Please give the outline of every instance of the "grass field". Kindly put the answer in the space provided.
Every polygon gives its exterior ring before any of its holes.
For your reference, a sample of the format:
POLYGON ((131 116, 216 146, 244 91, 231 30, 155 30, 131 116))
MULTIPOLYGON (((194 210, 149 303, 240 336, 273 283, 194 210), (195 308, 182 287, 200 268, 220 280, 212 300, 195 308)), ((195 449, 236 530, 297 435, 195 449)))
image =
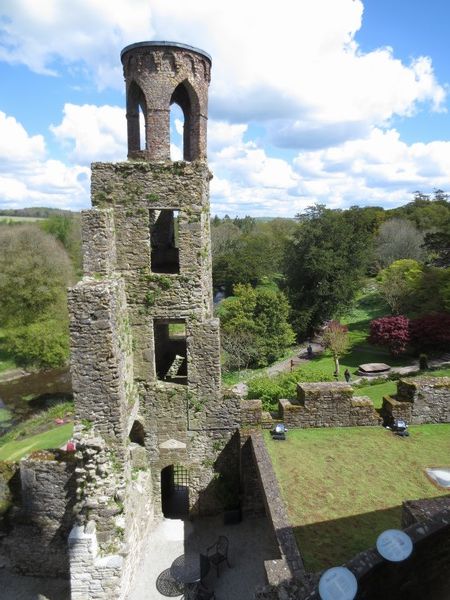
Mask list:
POLYGON ((10 441, 0 447, 0 460, 7 461, 16 461, 33 451, 37 450, 60 447, 64 444, 71 438, 73 430, 73 423, 67 423, 47 431, 19 440, 10 441))
POLYGON ((64 402, 55 405, 47 410, 36 414, 16 426, 10 431, 0 437, 0 460, 16 461, 33 450, 44 449, 61 446, 71 437, 73 429, 72 419, 74 410, 72 402, 64 402), (55 419, 64 419, 65 425, 56 425, 55 419))
POLYGON ((19 216, 14 216, 0 215, 0 224, 16 223, 25 222, 32 222, 45 220, 44 218, 19 216))
POLYGON ((286 442, 276 442, 270 439, 270 432, 265 432, 266 443, 279 481, 287 509, 307 570, 314 571, 341 564, 359 552, 374 545, 379 534, 387 528, 400 528, 402 500, 442 496, 445 492, 432 485, 424 474, 424 468, 432 466, 450 466, 450 424, 434 425, 410 426, 410 438, 401 438, 380 427, 341 428, 337 429, 307 429, 289 431, 286 442))

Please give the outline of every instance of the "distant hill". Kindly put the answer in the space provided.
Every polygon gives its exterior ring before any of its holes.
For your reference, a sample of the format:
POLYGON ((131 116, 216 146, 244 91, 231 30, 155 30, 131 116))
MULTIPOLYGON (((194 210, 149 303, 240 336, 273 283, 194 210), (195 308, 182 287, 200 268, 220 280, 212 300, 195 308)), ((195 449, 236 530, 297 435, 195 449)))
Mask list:
POLYGON ((30 208, 12 209, 0 209, 0 216, 7 217, 22 217, 40 219, 48 218, 52 216, 58 215, 62 215, 69 216, 77 214, 73 211, 55 208, 43 207, 28 207, 30 208))

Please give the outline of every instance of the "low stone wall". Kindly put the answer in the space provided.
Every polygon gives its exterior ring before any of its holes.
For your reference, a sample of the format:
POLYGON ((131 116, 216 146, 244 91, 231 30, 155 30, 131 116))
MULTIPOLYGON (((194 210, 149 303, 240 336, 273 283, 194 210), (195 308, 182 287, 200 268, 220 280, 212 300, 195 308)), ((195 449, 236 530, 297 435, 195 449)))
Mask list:
POLYGON ((372 401, 367 397, 353 397, 353 389, 349 384, 342 382, 325 382, 323 383, 299 383, 297 387, 297 399, 293 401, 283 399, 279 401, 279 413, 280 417, 288 428, 305 427, 334 427, 357 426, 372 426, 380 424, 380 418, 373 405, 372 401))
POLYGON ((13 571, 26 575, 69 578, 69 561, 67 549, 67 538, 73 522, 72 510, 75 502, 75 462, 72 454, 57 450, 36 452, 20 462, 21 496, 21 503, 12 509, 8 515, 10 530, 9 535, 3 539, 0 552, 13 571))
POLYGON ((435 378, 426 376, 422 377, 399 380, 397 384, 397 393, 395 397, 387 396, 383 399, 383 404, 381 414, 386 421, 397 418, 401 418, 412 424, 435 423, 445 423, 450 422, 450 377, 435 378))
POLYGON ((276 476, 262 436, 260 432, 254 432, 250 434, 251 439, 253 456, 258 473, 258 477, 263 496, 266 513, 272 525, 281 556, 281 561, 270 561, 270 565, 266 565, 266 571, 270 583, 278 582, 290 577, 301 577, 305 572, 302 558, 297 545, 293 529, 288 518, 276 476))

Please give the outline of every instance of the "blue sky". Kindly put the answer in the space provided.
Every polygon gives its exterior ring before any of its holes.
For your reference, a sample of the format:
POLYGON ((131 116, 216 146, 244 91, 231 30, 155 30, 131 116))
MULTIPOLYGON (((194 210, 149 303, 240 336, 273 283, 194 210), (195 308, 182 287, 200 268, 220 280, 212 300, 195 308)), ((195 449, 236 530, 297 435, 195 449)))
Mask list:
MULTIPOLYGON (((89 206, 90 161, 126 160, 126 133, 120 51, 128 43, 149 39, 179 41, 202 48, 212 55, 213 65, 209 112, 209 164, 215 176, 211 183, 212 212, 223 215, 292 216, 316 201, 339 209, 356 204, 391 207, 410 201, 415 190, 431 193, 435 187, 450 191, 450 134, 449 101, 450 68, 446 38, 450 7, 444 0, 365 0, 277 0, 215 2, 208 0, 74 0, 3 0, 0 6, 0 207, 53 206, 76 210, 89 206)), ((180 156, 180 122, 174 112, 173 157, 180 156)))

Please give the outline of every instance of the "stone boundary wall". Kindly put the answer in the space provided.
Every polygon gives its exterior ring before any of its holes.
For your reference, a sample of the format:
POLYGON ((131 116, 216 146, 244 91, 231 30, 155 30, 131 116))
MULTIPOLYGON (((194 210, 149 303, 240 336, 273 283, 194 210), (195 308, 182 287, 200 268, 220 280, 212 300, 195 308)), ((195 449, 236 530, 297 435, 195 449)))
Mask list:
POLYGON ((403 419, 412 424, 437 423, 445 423, 450 422, 450 377, 435 378, 424 376, 405 380, 398 380, 397 385, 397 393, 394 397, 388 396, 384 397, 381 413, 386 422, 395 419, 403 419))
POLYGON ((266 570, 269 582, 273 583, 278 582, 290 577, 301 577, 305 572, 302 558, 297 545, 293 530, 288 518, 276 476, 262 436, 260 432, 252 432, 250 436, 252 447, 253 455, 257 470, 267 515, 272 526, 279 549, 281 557, 280 561, 267 561, 266 570))
POLYGON ((358 426, 374 426, 380 424, 380 418, 374 408, 372 401, 367 397, 353 397, 354 391, 349 384, 342 382, 325 382, 321 383, 298 383, 296 400, 279 400, 279 415, 287 427, 335 427, 358 426))
MULTIPOLYGON (((349 384, 342 382, 326 382, 322 383, 299 383, 297 387, 297 400, 280 399, 279 404, 278 418, 289 428, 323 427, 376 426, 381 424, 381 419, 374 407, 370 398, 354 396, 354 390, 349 384)), ((241 422, 242 426, 269 428, 276 423, 270 415, 262 410, 261 400, 241 400, 241 422)))

